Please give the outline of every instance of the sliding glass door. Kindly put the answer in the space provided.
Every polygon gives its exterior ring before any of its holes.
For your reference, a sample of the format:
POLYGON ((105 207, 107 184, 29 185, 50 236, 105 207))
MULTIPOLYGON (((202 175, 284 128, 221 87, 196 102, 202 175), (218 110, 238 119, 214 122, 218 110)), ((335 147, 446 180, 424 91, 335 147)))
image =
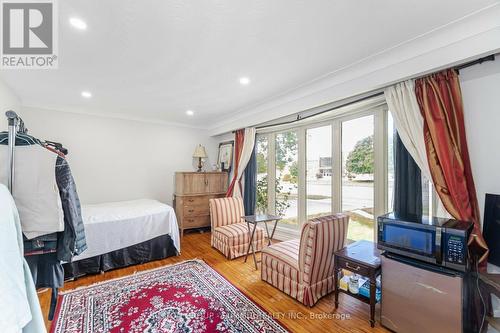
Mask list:
POLYGON ((283 226, 288 227, 297 228, 299 224, 298 213, 298 185, 299 181, 298 168, 298 138, 297 131, 291 131, 277 133, 275 137, 275 213, 284 217, 280 222, 283 226))
POLYGON ((306 129, 306 205, 307 219, 331 214, 332 210, 332 177, 333 173, 332 154, 332 125, 318 127, 306 129))
POLYGON ((389 178, 392 173, 388 160, 388 151, 391 147, 388 142, 389 133, 386 106, 379 106, 360 112, 345 114, 325 120, 307 123, 291 128, 282 127, 274 131, 270 130, 258 133, 257 144, 258 185, 257 190, 257 210, 282 216, 278 230, 288 237, 296 237, 301 225, 309 219, 339 212, 346 212, 351 218, 348 233, 349 240, 374 240, 375 236, 376 216, 386 212, 392 186, 389 178))
POLYGON ((268 194, 268 181, 269 177, 268 172, 268 153, 269 145, 267 136, 257 136, 256 143, 257 170, 257 184, 256 188, 257 192, 256 199, 256 212, 259 214, 265 214, 268 210, 268 205, 269 201, 268 194))
POLYGON ((372 241, 374 238, 374 195, 375 165, 374 160, 375 156, 374 151, 374 115, 369 115, 341 122, 342 138, 342 180, 341 184, 342 194, 342 202, 341 209, 350 216, 350 220, 348 234, 348 239, 355 240, 359 240, 363 239, 372 241))

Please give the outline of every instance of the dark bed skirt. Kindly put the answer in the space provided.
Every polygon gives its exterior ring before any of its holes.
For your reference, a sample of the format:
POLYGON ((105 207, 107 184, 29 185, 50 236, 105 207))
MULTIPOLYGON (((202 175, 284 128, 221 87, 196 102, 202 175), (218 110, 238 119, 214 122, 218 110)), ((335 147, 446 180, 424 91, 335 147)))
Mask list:
POLYGON ((153 239, 128 247, 114 251, 105 254, 84 259, 70 263, 63 264, 65 280, 74 279, 89 274, 95 274, 115 269, 162 259, 177 255, 177 251, 169 235, 163 235, 153 239))

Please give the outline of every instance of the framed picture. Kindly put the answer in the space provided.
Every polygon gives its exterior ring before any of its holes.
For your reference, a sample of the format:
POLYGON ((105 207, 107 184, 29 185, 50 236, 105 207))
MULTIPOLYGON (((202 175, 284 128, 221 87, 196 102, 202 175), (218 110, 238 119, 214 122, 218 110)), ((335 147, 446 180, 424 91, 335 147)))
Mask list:
POLYGON ((221 142, 219 145, 219 150, 217 163, 221 168, 222 171, 225 171, 230 172, 232 165, 233 156, 234 140, 230 140, 232 141, 221 142))

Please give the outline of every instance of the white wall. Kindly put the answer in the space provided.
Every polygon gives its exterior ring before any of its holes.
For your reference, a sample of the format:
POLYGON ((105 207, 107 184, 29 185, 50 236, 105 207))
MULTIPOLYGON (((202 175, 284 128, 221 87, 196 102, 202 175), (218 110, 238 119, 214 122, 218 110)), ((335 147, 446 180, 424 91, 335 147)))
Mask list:
POLYGON ((207 131, 198 129, 160 124, 156 124, 47 110, 24 107, 19 113, 25 122, 30 134, 39 138, 63 143, 69 151, 68 158, 82 203, 95 203, 143 198, 153 198, 171 204, 174 187, 174 171, 194 171, 196 162, 192 159, 192 155, 197 144, 205 145, 209 158, 205 165, 210 170, 216 155, 217 140, 209 137, 207 131))
POLYGON ((496 61, 474 66, 460 71, 460 79, 463 96, 466 131, 469 151, 474 179, 481 211, 481 219, 484 215, 484 201, 486 193, 500 194, 500 56, 496 61))
POLYGON ((11 110, 20 110, 20 100, 16 94, 1 80, 0 81, 0 119, 6 123, 6 119, 4 116, 6 111, 11 110))

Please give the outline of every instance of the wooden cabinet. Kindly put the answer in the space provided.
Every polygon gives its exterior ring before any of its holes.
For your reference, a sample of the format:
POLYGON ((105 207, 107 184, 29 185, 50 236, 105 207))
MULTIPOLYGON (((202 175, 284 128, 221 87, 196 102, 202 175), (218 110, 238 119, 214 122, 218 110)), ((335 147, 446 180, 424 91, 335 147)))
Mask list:
POLYGON ((208 174, 207 173, 206 178, 209 193, 219 193, 223 192, 226 193, 228 185, 228 178, 227 173, 223 172, 226 175, 221 177, 220 173, 214 174, 208 174))
POLYGON ((199 228, 204 227, 210 227, 209 199, 224 197, 227 190, 228 182, 228 174, 225 172, 176 172, 175 177, 175 185, 174 206, 182 237, 185 229, 199 228))

